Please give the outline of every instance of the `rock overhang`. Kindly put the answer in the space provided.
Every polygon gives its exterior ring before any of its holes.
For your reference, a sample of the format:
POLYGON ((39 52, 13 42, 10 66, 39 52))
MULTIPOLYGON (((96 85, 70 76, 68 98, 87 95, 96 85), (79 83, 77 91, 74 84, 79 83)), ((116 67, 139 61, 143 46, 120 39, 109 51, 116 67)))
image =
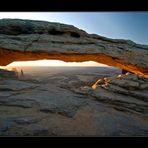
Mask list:
POLYGON ((94 34, 90 34, 71 25, 41 21, 28 20, 14 19, 1 19, 0 22, 0 65, 2 66, 7 65, 15 61, 25 61, 46 59, 50 59, 61 60, 67 62, 73 62, 94 61, 112 66, 118 67, 142 76, 148 77, 148 45, 143 45, 137 44, 129 40, 115 39, 111 39, 94 34))

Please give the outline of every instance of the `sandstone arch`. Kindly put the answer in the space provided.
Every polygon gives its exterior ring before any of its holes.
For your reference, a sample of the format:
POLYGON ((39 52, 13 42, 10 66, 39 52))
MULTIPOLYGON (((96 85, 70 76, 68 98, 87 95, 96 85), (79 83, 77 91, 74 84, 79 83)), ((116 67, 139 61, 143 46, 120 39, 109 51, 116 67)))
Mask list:
POLYGON ((66 62, 75 62, 90 61, 94 61, 112 66, 118 67, 134 73, 148 78, 148 45, 143 45, 137 44, 129 40, 111 39, 94 34, 90 34, 71 25, 67 25, 58 23, 54 23, 42 21, 25 20, 15 19, 1 19, 0 22, 0 65, 3 66, 7 65, 15 61, 27 61, 32 60, 51 59, 62 60, 66 62))

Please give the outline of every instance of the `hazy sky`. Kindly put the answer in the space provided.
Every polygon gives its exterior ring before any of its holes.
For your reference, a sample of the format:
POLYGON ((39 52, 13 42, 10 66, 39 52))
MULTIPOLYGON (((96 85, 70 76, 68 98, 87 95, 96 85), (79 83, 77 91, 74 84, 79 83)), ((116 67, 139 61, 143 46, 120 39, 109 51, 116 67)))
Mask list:
MULTIPOLYGON (((0 12, 0 19, 3 18, 15 18, 26 19, 39 20, 43 20, 51 22, 58 22, 66 24, 70 24, 73 25, 78 28, 84 30, 89 33, 93 33, 101 35, 109 38, 122 39, 129 39, 137 43, 143 44, 147 44, 148 46, 148 12, 4 12, 0 12)), ((56 63, 58 64, 57 60, 49 63, 44 61, 41 63, 37 63, 40 64, 51 65, 56 63)), ((99 64, 93 63, 83 63, 82 65, 96 66, 99 64)), ((65 65, 62 61, 61 64, 59 62, 59 66, 60 65, 64 64, 65 65)), ((78 66, 78 64, 75 65, 78 66)))

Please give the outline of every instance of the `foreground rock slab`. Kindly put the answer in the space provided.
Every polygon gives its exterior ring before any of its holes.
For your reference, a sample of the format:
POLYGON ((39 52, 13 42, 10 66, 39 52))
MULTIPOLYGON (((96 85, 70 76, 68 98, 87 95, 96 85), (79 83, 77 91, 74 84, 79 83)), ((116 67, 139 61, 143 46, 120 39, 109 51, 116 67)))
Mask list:
POLYGON ((141 85, 147 84, 147 79, 136 76, 132 74, 130 75, 123 75, 119 76, 115 75, 106 77, 110 80, 107 85, 101 84, 97 84, 96 89, 92 89, 92 85, 95 83, 95 79, 98 78, 103 79, 103 75, 88 73, 82 73, 78 72, 73 74, 66 72, 55 75, 52 75, 41 78, 36 81, 32 79, 4 78, 1 80, 0 87, 4 89, 0 89, 0 136, 5 136, 70 136, 74 135, 79 136, 118 136, 148 136, 148 104, 147 87, 137 88, 137 83, 141 85), (19 87, 15 87, 17 83, 19 87))

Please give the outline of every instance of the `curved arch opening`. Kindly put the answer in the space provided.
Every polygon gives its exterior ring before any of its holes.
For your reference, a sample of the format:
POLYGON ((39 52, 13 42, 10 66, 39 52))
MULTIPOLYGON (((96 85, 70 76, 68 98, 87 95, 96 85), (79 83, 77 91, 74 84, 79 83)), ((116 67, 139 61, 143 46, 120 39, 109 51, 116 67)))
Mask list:
POLYGON ((37 60, 35 61, 25 61, 13 62, 7 65, 6 67, 19 66, 24 66, 22 67, 27 66, 47 66, 58 67, 56 66, 63 67, 101 67, 99 66, 104 67, 112 67, 105 64, 100 63, 93 61, 76 62, 65 62, 61 60, 37 60))
POLYGON ((66 72, 72 72, 73 75, 73 72, 80 71, 81 74, 83 72, 81 71, 88 73, 100 73, 103 77, 103 71, 105 74, 110 73, 116 73, 120 74, 122 70, 116 67, 111 66, 93 61, 75 62, 67 62, 60 60, 36 60, 34 61, 21 61, 13 62, 9 64, 6 66, 0 67, 8 70, 17 72, 17 73, 19 76, 23 74, 23 76, 30 76, 30 74, 33 74, 35 76, 40 76, 41 74, 45 75, 44 74, 51 72, 49 73, 66 72))
MULTIPOLYGON (((62 53, 56 52, 48 53, 40 51, 41 52, 29 52, 31 51, 25 52, 15 51, 9 52, 9 51, 5 49, 1 49, 1 53, 0 64, 1 66, 5 66, 15 61, 31 61, 48 59, 49 60, 61 60, 65 62, 80 62, 93 61, 97 62, 111 66, 117 67, 136 74, 137 75, 142 76, 147 78, 148 76, 148 71, 146 67, 140 66, 136 64, 128 63, 126 63, 127 58, 119 59, 108 55, 102 54, 89 54, 81 53, 83 54, 75 53, 62 53)), ((70 52, 72 52, 71 50, 70 52)))

